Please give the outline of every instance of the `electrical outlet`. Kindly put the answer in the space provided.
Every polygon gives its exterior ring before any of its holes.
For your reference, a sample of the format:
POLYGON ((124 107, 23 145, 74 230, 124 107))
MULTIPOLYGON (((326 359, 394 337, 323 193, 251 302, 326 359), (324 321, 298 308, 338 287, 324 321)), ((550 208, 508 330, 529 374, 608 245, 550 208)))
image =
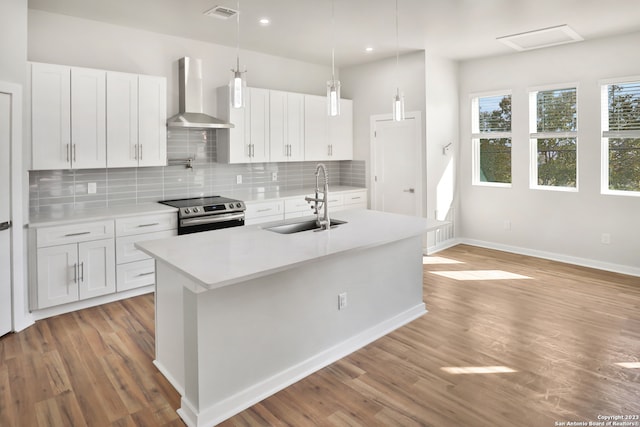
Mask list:
POLYGON ((274 181, 274 182, 278 180, 278 177, 277 172, 272 172, 272 181, 274 181))
POLYGON ((611 243, 611 237, 609 233, 603 233, 601 236, 601 243, 603 244, 607 244, 607 245, 611 243))
POLYGON ((97 183, 88 183, 88 187, 87 190, 88 194, 95 194, 97 191, 97 183))
POLYGON ((338 309, 341 310, 346 308, 347 306, 347 294, 346 292, 344 293, 340 293, 338 296, 338 309))
POLYGON ((237 175, 236 178, 236 184, 242 184, 242 175, 237 175))

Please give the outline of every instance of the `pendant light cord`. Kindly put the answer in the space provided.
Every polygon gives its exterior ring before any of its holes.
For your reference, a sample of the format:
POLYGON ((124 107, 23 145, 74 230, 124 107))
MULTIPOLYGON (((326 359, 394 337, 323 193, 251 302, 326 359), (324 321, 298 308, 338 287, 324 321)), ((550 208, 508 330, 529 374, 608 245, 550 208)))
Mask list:
POLYGON ((332 0, 331 5, 331 23, 332 45, 332 80, 335 81, 335 21, 334 6, 335 2, 336 1, 332 0))
POLYGON ((239 60, 240 44, 240 0, 237 0, 237 71, 240 72, 239 60))
POLYGON ((397 91, 399 91, 399 56, 399 35, 398 12, 398 0, 395 0, 395 14, 396 36, 396 75, 397 91))

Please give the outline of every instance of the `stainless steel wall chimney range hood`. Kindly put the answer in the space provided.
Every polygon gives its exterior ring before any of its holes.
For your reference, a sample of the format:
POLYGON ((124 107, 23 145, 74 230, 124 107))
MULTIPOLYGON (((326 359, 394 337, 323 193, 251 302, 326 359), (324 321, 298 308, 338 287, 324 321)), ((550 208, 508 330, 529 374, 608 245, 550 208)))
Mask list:
POLYGON ((223 120, 204 114, 203 109, 202 61, 200 59, 186 57, 179 59, 179 113, 173 116, 167 120, 167 128, 185 128, 204 129, 233 128, 234 125, 223 120))

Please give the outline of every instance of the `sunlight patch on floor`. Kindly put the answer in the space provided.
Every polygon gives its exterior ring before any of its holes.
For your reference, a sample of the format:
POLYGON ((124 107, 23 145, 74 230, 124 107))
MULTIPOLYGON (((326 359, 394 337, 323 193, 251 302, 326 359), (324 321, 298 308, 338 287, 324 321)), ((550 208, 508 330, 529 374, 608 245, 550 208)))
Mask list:
POLYGON ((640 369, 640 362, 622 362, 620 363, 616 363, 616 365, 626 368, 631 369, 640 369))
POLYGON ((531 277, 526 276, 499 270, 465 270, 461 271, 431 271, 430 273, 456 280, 466 281, 481 280, 499 280, 522 279, 531 279, 531 277))
POLYGON ((477 367, 442 367, 441 369, 446 372, 452 374, 482 374, 505 373, 512 373, 517 371, 512 369, 505 366, 479 366, 477 367))
POLYGON ((423 263, 424 265, 431 264, 463 264, 464 262, 459 261, 443 257, 433 256, 423 256, 423 263))

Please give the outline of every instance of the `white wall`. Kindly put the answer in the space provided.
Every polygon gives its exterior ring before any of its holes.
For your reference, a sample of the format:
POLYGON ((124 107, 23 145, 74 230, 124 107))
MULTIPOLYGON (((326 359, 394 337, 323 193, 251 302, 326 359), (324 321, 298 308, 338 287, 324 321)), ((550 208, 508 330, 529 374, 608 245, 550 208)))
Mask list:
MULTIPOLYGON (((28 61, 54 63, 126 72, 164 76, 168 78, 168 116, 177 113, 178 105, 178 59, 186 55, 203 59, 203 77, 205 113, 216 115, 216 101, 215 88, 227 85, 236 62, 236 48, 229 47, 93 21, 29 9, 28 22, 28 61)), ((249 86, 323 95, 326 90, 326 81, 331 73, 330 67, 307 63, 255 52, 240 50, 241 67, 248 70, 246 75, 249 86)))
POLYGON ((463 62, 460 68, 460 158, 459 166, 460 210, 459 235, 476 243, 618 271, 640 275, 640 228, 638 221, 640 210, 640 197, 600 195, 600 79, 640 75, 640 56, 634 53, 640 44, 640 33, 621 37, 590 41, 541 50, 463 62), (578 83, 578 192, 574 193, 529 189, 528 88, 560 83, 578 83), (470 94, 505 89, 512 90, 513 127, 512 172, 512 188, 494 188, 471 185, 472 153, 471 149, 470 94), (611 233, 611 245, 601 244, 601 233, 611 233), (511 221, 511 230, 505 230, 504 221, 511 221))

